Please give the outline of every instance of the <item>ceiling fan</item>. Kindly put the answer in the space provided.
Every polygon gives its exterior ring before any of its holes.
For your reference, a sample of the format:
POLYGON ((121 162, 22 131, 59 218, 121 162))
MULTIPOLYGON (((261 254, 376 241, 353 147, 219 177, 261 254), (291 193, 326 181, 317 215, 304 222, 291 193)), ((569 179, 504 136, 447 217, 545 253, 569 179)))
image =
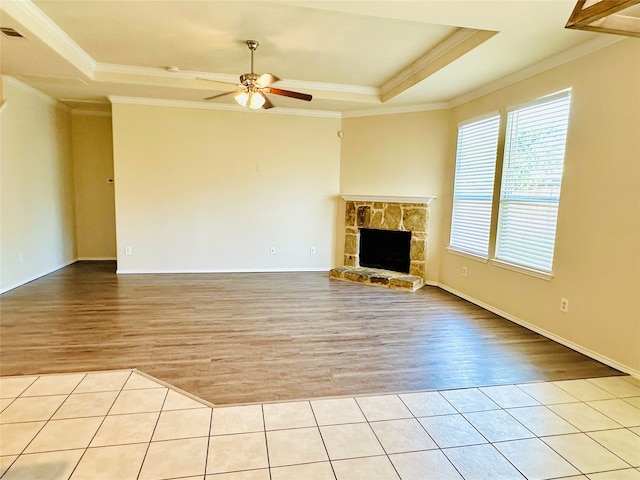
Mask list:
POLYGON ((251 52, 251 72, 240 75, 240 82, 235 90, 205 98, 204 100, 213 100, 225 96, 234 94, 234 98, 237 103, 244 107, 248 107, 252 109, 269 109, 275 107, 266 95, 268 93, 297 99, 307 101, 311 101, 312 95, 272 87, 271 85, 281 79, 270 73, 258 74, 254 73, 254 53, 260 43, 255 40, 247 40, 246 43, 251 52))

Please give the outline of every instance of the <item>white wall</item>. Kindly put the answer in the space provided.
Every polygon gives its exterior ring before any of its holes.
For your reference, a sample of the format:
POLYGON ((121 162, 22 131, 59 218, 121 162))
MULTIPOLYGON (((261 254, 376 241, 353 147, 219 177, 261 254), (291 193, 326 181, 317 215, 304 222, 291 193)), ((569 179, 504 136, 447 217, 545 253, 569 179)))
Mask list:
POLYGON ((111 116, 104 112, 74 111, 72 115, 72 134, 75 192, 75 203, 77 230, 77 255, 80 260, 116 259, 115 213, 114 184, 107 181, 113 178, 113 142, 111 116))
POLYGON ((4 292, 71 263, 75 257, 75 225, 73 167, 71 149, 71 116, 69 110, 56 101, 12 78, 3 77, 2 98, 7 101, 1 113, 0 186, 0 291, 4 292))
POLYGON ((233 112, 124 104, 114 104, 113 121, 118 261, 118 272, 276 271, 289 270, 328 270, 333 266, 336 237, 336 210, 340 173, 340 120, 248 112, 233 112), (125 255, 125 247, 131 247, 132 255, 125 255), (309 255, 311 246, 316 247, 316 255, 309 255), (276 248, 276 255, 269 254, 272 246, 276 248))
MULTIPOLYGON (((455 146, 456 123, 572 87, 572 102, 558 220, 553 280, 547 281, 442 251, 440 282, 465 296, 551 337, 629 372, 640 375, 640 40, 629 39, 453 109, 450 143, 455 146), (559 309, 561 296, 570 300, 569 313, 562 313, 559 309), (468 276, 462 277, 461 268, 467 266, 468 276)), ((455 163, 455 148, 451 148, 443 206, 447 212, 443 217, 442 235, 448 235, 450 227, 451 198, 455 163)))

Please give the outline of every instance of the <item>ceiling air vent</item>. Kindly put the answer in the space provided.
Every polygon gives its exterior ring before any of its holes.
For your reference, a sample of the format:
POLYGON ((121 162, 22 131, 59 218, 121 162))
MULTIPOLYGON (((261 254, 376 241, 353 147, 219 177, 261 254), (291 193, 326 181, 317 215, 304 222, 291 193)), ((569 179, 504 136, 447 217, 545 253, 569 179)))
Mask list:
POLYGON ((24 38, 24 36, 20 33, 14 29, 9 27, 1 27, 0 30, 4 35, 11 37, 24 38))

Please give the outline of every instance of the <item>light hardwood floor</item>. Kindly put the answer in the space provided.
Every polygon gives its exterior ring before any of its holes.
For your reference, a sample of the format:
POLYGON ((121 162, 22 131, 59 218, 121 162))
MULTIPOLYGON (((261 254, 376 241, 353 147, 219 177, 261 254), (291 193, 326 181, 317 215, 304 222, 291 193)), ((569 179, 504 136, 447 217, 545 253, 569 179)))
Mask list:
POLYGON ((240 403, 346 395, 498 385, 543 380, 562 380, 615 375, 619 372, 432 286, 411 293, 331 280, 324 273, 185 274, 181 275, 115 275, 115 262, 79 262, 0 296, 0 375, 10 375, 136 368, 214 403, 240 403))

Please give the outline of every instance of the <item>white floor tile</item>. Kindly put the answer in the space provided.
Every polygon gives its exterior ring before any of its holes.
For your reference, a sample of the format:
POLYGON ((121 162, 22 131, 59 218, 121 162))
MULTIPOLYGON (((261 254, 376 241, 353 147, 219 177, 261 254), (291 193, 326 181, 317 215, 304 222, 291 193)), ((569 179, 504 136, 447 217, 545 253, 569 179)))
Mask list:
POLYGON ((8 455, 6 456, 0 456, 0 478, 8 470, 13 463, 18 457, 17 455, 8 455))
POLYGON ((544 406, 528 407, 509 409, 507 411, 529 430, 538 436, 558 435, 579 432, 576 428, 544 406))
POLYGON ((88 417, 88 418, 57 420, 49 421, 42 429, 25 450, 25 453, 34 453, 61 450, 68 450, 88 447, 103 420, 103 417, 88 417))
POLYGON ((21 396, 24 397, 51 395, 70 394, 86 375, 84 374, 68 374, 66 375, 47 375, 39 377, 36 381, 23 392, 21 396))
POLYGON ((498 409, 500 407, 481 391, 476 388, 471 388, 467 389, 451 390, 441 392, 444 397, 461 413, 474 412, 498 409))
POLYGON ((461 414, 430 417, 425 417, 418 419, 425 428, 431 437, 437 444, 441 448, 445 448, 471 445, 487 443, 487 441, 461 414))
POLYGON ((271 480, 335 480, 335 478, 331 464, 328 462, 322 462, 320 463, 313 463, 307 464, 282 467, 271 468, 271 480))
POLYGON ((288 429, 316 426, 315 418, 309 402, 296 402, 265 404, 263 407, 265 426, 267 430, 288 429))
POLYGON ((640 410, 640 397, 626 397, 622 399, 628 403, 629 403, 640 410))
POLYGON ((417 393, 400 394, 399 396, 414 416, 419 417, 452 414, 458 413, 455 409, 439 392, 423 392, 417 393))
POLYGON ((640 396, 640 387, 626 380, 626 377, 604 377, 602 378, 597 378, 589 379, 588 381, 609 392, 617 397, 629 397, 640 396))
POLYGON ((168 388, 157 388, 155 389, 125 390, 121 391, 109 413, 110 415, 121 414, 152 412, 160 411, 167 394, 168 388))
POLYGON ((203 438, 195 438, 157 442, 152 442, 149 446, 138 480, 154 480, 192 476, 203 475, 205 470, 205 462, 207 450, 207 437, 203 438))
POLYGON ((368 456, 381 455, 385 453, 369 425, 365 423, 351 424, 320 427, 323 440, 331 460, 361 457, 368 456))
POLYGON ((385 456, 378 456, 376 457, 359 458, 332 462, 337 480, 400 480, 389 459, 385 456))
POLYGON ((358 397, 356 400, 368 421, 373 421, 390 420, 394 419, 411 418, 414 417, 397 395, 384 395, 380 396, 358 397))
POLYGON ((136 480, 144 459, 148 444, 138 444, 104 447, 94 448, 90 448, 86 451, 71 478, 71 480, 136 480))
POLYGON ((0 378, 0 398, 14 398, 19 396, 32 384, 36 381, 38 377, 6 377, 0 378))
POLYGON ((311 405, 317 421, 318 425, 334 425, 339 424, 367 422, 355 399, 351 398, 342 398, 340 399, 330 399, 311 401, 311 405))
POLYGON ((457 471, 441 450, 431 450, 425 451, 389 455, 391 460, 402 480, 464 480, 457 471))
POLYGON ((156 441, 185 438, 202 437, 210 436, 211 408, 201 408, 195 409, 168 411, 161 412, 152 440, 156 441))
POLYGON ((107 416, 104 420, 97 433, 91 443, 91 447, 105 446, 149 442, 151 439, 156 424, 159 417, 159 412, 144 413, 107 416))
POLYGON ((548 408, 580 430, 585 432, 590 431, 613 429, 622 427, 616 422, 584 403, 575 403, 573 404, 565 404, 549 405, 548 408))
POLYGON ((259 469, 257 470, 251 470, 238 472, 218 474, 206 475, 206 480, 271 480, 270 478, 269 469, 259 469))
POLYGON ((269 463, 273 467, 327 461, 328 457, 318 427, 300 428, 301 429, 268 431, 267 434, 267 443, 269 463))
POLYGON ((532 406, 536 406, 540 403, 514 385, 507 385, 505 386, 500 386, 480 388, 480 390, 502 408, 510 408, 532 406))
POLYGON ((67 480, 78 463, 84 451, 82 448, 77 450, 71 450, 23 455, 19 456, 4 475, 1 480, 67 480))
POLYGON ((52 418, 55 419, 61 419, 76 418, 94 416, 106 416, 114 403, 118 394, 117 390, 108 392, 83 393, 70 395, 56 412, 52 418))
POLYGON ((542 480, 546 479, 581 474, 578 470, 570 464, 552 449, 538 438, 519 440, 493 444, 518 470, 525 475, 528 480, 542 480))
POLYGON ((525 479, 492 445, 480 445, 454 448, 444 450, 444 453, 466 480, 523 480, 525 479))
POLYGON ((436 444, 427 433, 420 423, 415 419, 402 419, 377 422, 372 422, 370 425, 387 454, 418 451, 438 448, 436 444))
POLYGON ((620 429, 618 430, 609 430, 589 433, 588 435, 599 443, 634 467, 640 467, 640 436, 636 435, 632 432, 626 429, 620 429))
POLYGON ((615 398, 614 395, 602 389, 596 385, 584 379, 580 379, 578 380, 574 380, 551 382, 555 385, 561 388, 581 401, 586 401, 601 400, 615 398))
POLYGON ((87 374, 74 391, 74 393, 103 392, 104 391, 120 391, 131 374, 131 371, 120 371, 118 372, 107 372, 91 373, 87 374))
POLYGON ((4 411, 15 399, 16 398, 0 398, 0 412, 4 411))
POLYGON ((549 404, 568 403, 573 403, 578 402, 578 399, 561 388, 552 383, 542 382, 538 383, 521 384, 517 385, 519 388, 542 404, 549 405, 549 404))
POLYGON ((583 473, 587 474, 611 470, 629 468, 630 466, 584 433, 547 437, 541 439, 583 473))
POLYGON ((45 422, 29 422, 25 423, 17 423, 0 425, 0 453, 2 456, 9 455, 14 455, 21 454, 27 446, 39 432, 45 424, 45 422))
POLYGON ((34 421, 48 421, 66 399, 67 395, 58 395, 56 396, 33 397, 17 398, 0 414, 0 424, 25 422, 34 421))
POLYGON ((169 390, 165 401, 163 407, 162 406, 163 411, 168 410, 175 410, 190 409, 208 407, 207 405, 189 397, 172 390, 169 390))
POLYGON ((126 382, 123 388, 124 390, 141 389, 149 389, 163 387, 163 385, 156 382, 146 377, 135 372, 132 372, 130 376, 126 382))
POLYGON ((207 474, 232 472, 237 471, 266 468, 269 466, 267 456, 266 440, 263 432, 251 433, 217 436, 210 437, 206 471, 207 474))
POLYGON ((262 407, 261 405, 248 405, 248 406, 214 407, 212 411, 211 431, 211 435, 222 435, 240 433, 248 433, 264 431, 264 425, 262 407))
POLYGON ((640 410, 622 399, 614 399, 612 400, 608 400, 588 402, 589 405, 625 427, 631 427, 640 426, 640 410))
POLYGON ((640 472, 636 470, 632 469, 626 469, 624 470, 619 470, 592 474, 588 476, 589 480, 640 480, 640 472))
POLYGON ((493 410, 491 411, 468 413, 464 415, 469 422, 486 438, 491 442, 497 442, 535 437, 532 433, 504 410, 493 410))

